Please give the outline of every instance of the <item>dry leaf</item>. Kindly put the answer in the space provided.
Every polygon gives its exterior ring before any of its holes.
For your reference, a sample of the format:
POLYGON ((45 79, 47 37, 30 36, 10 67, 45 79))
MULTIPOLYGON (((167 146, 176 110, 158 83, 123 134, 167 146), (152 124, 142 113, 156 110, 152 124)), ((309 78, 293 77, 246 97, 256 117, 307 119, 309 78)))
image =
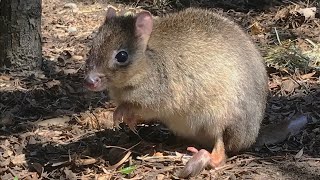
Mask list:
POLYGON ((62 133, 61 131, 57 131, 43 130, 37 130, 36 129, 35 134, 39 134, 37 135, 42 136, 47 138, 51 138, 56 137, 61 135, 62 133))
POLYGON ((113 115, 113 111, 107 109, 101 108, 97 108, 91 113, 92 112, 80 113, 81 117, 76 119, 80 124, 88 126, 91 128, 97 129, 102 128, 110 129, 114 127, 113 115))
POLYGON ((103 175, 100 174, 96 175, 95 179, 96 178, 98 180, 107 180, 111 179, 112 175, 113 174, 101 174, 103 175))
POLYGON ((66 173, 66 178, 69 180, 77 180, 77 178, 76 174, 72 172, 72 171, 67 168, 65 168, 64 171, 65 175, 66 173))
POLYGON ((130 151, 129 150, 126 154, 120 161, 113 165, 106 168, 107 170, 111 170, 116 169, 126 161, 130 156, 132 152, 130 151))
POLYGON ((314 72, 306 74, 300 76, 302 80, 303 79, 310 79, 312 77, 314 77, 312 76, 316 74, 316 71, 314 71, 314 72))
POLYGON ((11 157, 13 155, 13 151, 9 150, 8 148, 3 154, 2 156, 5 157, 11 157))
POLYGON ((156 152, 156 154, 155 152, 153 156, 162 157, 163 155, 164 154, 160 152, 156 152))
POLYGON ((41 121, 39 121, 35 124, 41 126, 46 127, 54 125, 56 126, 58 125, 62 126, 66 124, 66 123, 70 121, 70 117, 68 116, 62 116, 64 117, 60 117, 48 119, 41 121))
POLYGON ((64 8, 76 9, 77 7, 78 6, 74 3, 66 3, 64 6, 64 8))
POLYGON ((0 167, 4 167, 9 165, 10 163, 10 158, 7 158, 7 159, 0 161, 0 167))
POLYGON ((122 15, 126 16, 134 16, 134 13, 130 11, 128 11, 122 15))
POLYGON ((252 23, 250 30, 251 28, 251 33, 254 35, 260 34, 264 32, 264 28, 257 22, 256 21, 253 25, 252 23))
POLYGON ((4 173, 4 174, 0 176, 0 179, 6 180, 10 180, 14 179, 14 178, 11 173, 4 173))
POLYGON ((7 111, 3 112, 3 113, 0 117, 0 125, 8 125, 13 123, 13 117, 14 117, 12 113, 12 110, 7 111))
POLYGON ((11 158, 11 162, 15 165, 22 164, 26 163, 25 154, 22 154, 15 156, 11 158))
POLYGON ((277 21, 283 19, 288 16, 289 16, 290 12, 290 6, 283 8, 277 11, 276 15, 274 16, 274 20, 277 21))
POLYGON ((93 164, 97 162, 97 159, 91 158, 92 157, 87 157, 84 159, 85 158, 80 159, 82 158, 77 158, 74 160, 74 164, 77 166, 83 166, 93 164))
POLYGON ((33 136, 30 136, 28 143, 29 144, 37 144, 38 143, 33 136))
POLYGON ((74 55, 70 58, 72 59, 70 60, 79 61, 83 60, 83 56, 74 55))
POLYGON ((281 86, 283 90, 290 93, 294 91, 295 87, 296 88, 300 86, 292 80, 290 79, 286 79, 288 80, 283 81, 281 86))
POLYGON ((31 165, 37 172, 41 177, 42 171, 43 173, 44 168, 41 164, 37 163, 31 163, 31 165))
POLYGON ((76 93, 75 89, 69 84, 65 84, 65 86, 71 94, 72 94, 76 93))
POLYGON ((163 180, 165 177, 166 176, 162 174, 158 174, 156 177, 157 180, 163 180))
POLYGON ((301 158, 304 152, 303 149, 303 147, 294 157, 296 160, 301 158))
POLYGON ((11 77, 3 75, 0 75, 0 81, 9 81, 11 77))
MULTIPOLYGON (((103 10, 108 11, 109 8, 111 8, 117 11, 120 11, 121 10, 111 5, 109 5, 103 10)), ((120 12, 116 12, 118 13, 120 12)))
POLYGON ((299 13, 304 16, 307 21, 307 19, 311 19, 315 18, 316 11, 316 7, 312 7, 310 8, 304 8, 297 11, 299 13))
POLYGON ((64 74, 75 74, 79 71, 77 69, 63 69, 64 74))
POLYGON ((58 162, 54 163, 51 165, 52 167, 61 166, 61 165, 69 163, 69 161, 64 161, 62 162, 58 162))
POLYGON ((50 81, 44 84, 49 88, 49 89, 55 86, 57 86, 61 84, 60 81, 56 80, 51 80, 53 81, 50 81))

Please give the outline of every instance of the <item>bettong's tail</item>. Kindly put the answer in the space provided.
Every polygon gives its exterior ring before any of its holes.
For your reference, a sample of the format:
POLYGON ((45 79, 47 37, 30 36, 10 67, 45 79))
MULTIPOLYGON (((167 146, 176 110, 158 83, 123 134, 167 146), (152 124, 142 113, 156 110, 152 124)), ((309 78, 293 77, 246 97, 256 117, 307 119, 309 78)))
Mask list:
POLYGON ((307 124, 308 123, 308 119, 306 115, 295 115, 290 119, 277 124, 272 124, 261 128, 259 134, 253 147, 260 147, 266 145, 274 144, 282 142, 288 138, 289 136, 298 134, 307 124))

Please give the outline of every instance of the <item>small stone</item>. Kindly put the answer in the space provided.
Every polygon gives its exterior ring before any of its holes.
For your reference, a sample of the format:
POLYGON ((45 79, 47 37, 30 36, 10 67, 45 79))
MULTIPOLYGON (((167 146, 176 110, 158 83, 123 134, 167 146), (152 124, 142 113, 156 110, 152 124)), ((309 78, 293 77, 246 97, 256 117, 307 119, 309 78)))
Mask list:
POLYGON ((83 60, 83 56, 74 55, 70 58, 75 61, 79 61, 83 60))
POLYGON ((79 8, 74 8, 76 9, 72 9, 73 14, 74 13, 77 13, 79 10, 79 8))
POLYGON ((130 11, 126 11, 128 12, 124 13, 124 16, 134 16, 134 13, 130 11))
POLYGON ((75 69, 65 69, 63 70, 64 74, 76 74, 78 71, 75 69))
POLYGON ((15 165, 27 163, 26 162, 25 154, 19 154, 21 155, 17 155, 11 158, 11 162, 15 165))
POLYGON ((67 31, 70 33, 73 33, 77 32, 77 28, 75 27, 69 27, 67 31))
POLYGON ((319 133, 320 132, 320 128, 316 128, 312 130, 312 132, 317 133, 319 133))
POLYGON ((77 5, 74 3, 66 3, 64 6, 64 8, 77 9, 77 5))

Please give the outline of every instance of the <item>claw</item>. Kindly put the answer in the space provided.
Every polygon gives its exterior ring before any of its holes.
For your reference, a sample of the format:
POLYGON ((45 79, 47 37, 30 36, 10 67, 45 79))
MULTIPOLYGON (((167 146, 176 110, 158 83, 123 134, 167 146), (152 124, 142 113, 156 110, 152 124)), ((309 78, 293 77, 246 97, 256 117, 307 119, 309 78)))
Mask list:
POLYGON ((123 111, 122 113, 121 109, 118 108, 114 111, 113 116, 113 120, 116 127, 119 127, 119 125, 123 118, 123 111))
POLYGON ((138 132, 136 128, 136 126, 137 122, 135 118, 128 118, 125 122, 128 126, 130 130, 134 132, 136 134, 138 134, 138 132))
POLYGON ((118 121, 114 121, 114 127, 118 130, 120 130, 121 129, 120 124, 118 121))
POLYGON ((113 114, 113 120, 116 127, 120 127, 119 124, 121 121, 125 123, 129 126, 130 130, 131 130, 136 134, 138 134, 138 132, 136 129, 136 125, 138 121, 136 120, 140 119, 136 116, 135 112, 134 107, 133 107, 129 104, 120 104, 116 109, 113 114))
POLYGON ((136 128, 136 125, 128 125, 129 129, 133 132, 134 132, 134 134, 138 135, 138 132, 136 128))

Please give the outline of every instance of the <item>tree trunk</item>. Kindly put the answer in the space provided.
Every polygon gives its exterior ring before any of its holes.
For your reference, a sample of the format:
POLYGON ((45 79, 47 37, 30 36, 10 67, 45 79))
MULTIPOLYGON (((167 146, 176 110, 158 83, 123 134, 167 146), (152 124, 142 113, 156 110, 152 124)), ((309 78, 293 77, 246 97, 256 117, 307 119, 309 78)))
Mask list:
POLYGON ((41 30, 41 0, 0 0, 0 70, 21 71, 32 71, 40 69, 42 62, 41 30))

